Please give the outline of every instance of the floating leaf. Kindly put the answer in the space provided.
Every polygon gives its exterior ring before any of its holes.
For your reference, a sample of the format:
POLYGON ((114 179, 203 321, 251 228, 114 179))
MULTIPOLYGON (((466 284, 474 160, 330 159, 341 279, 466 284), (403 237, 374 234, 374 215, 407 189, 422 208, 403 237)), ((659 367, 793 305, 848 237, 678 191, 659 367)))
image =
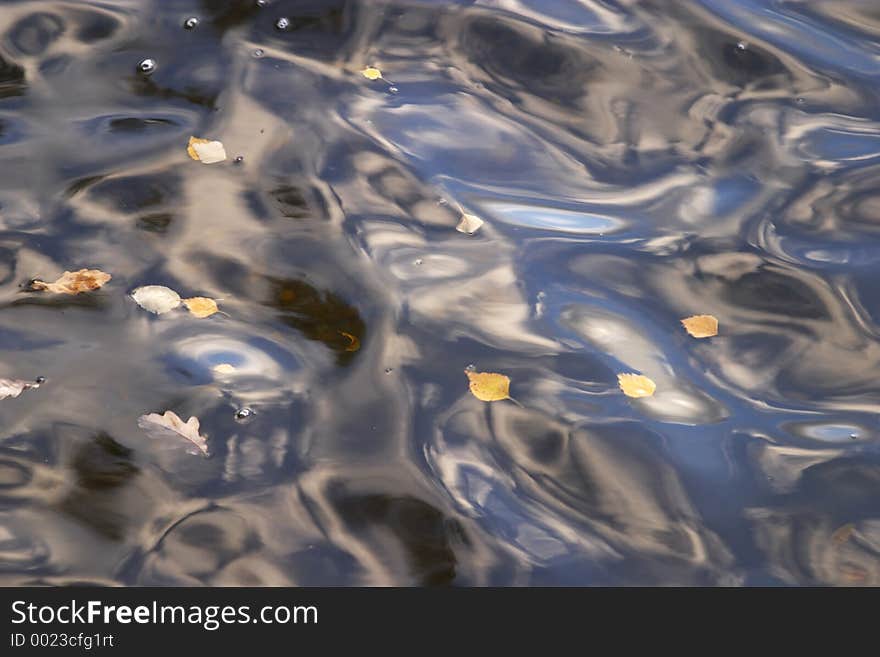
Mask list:
POLYGON ((191 136, 188 143, 187 152, 193 160, 200 161, 205 164, 212 164, 226 160, 227 156, 222 142, 193 137, 191 136))
POLYGON ((691 336, 695 338, 704 338, 716 336, 718 333, 718 319, 711 315, 696 315, 681 320, 682 325, 691 336))
POLYGON ((53 283, 48 283, 36 280, 31 283, 31 288, 39 290, 46 290, 58 294, 69 294, 73 295, 98 289, 110 280, 112 276, 102 271, 94 269, 82 269, 75 272, 67 271, 53 283))
POLYGON ((138 426, 144 430, 152 438, 164 439, 171 438, 178 440, 182 438, 188 441, 187 452, 196 455, 201 453, 207 457, 208 453, 206 438, 199 433, 200 423, 196 417, 192 417, 185 423, 173 411, 167 411, 162 415, 151 413, 140 416, 138 420, 138 426))
POLYGON ((220 374, 231 374, 236 372, 236 368, 232 365, 228 363, 222 363, 213 367, 212 369, 215 373, 220 374))
POLYGON ((483 372, 483 373, 466 370, 464 371, 469 380, 469 387, 470 391, 474 396, 482 401, 488 402, 509 399, 509 394, 510 378, 502 374, 483 372))
POLYGON ((484 221, 475 215, 467 213, 462 213, 460 220, 456 228, 457 231, 468 234, 474 234, 479 230, 484 223, 484 221))
POLYGON ((40 388, 40 383, 32 381, 27 381, 16 379, 10 379, 0 378, 0 400, 6 399, 10 397, 18 397, 24 390, 32 388, 40 388))
POLYGON ((633 373, 620 373, 618 377, 619 386, 625 395, 635 398, 649 397, 653 395, 656 389, 656 385, 652 380, 645 376, 633 373))
POLYGON ((378 68, 372 67, 367 67, 361 71, 362 75, 369 80, 376 80, 382 78, 382 72, 378 68))
POLYGON ((195 297, 182 300, 191 314, 199 318, 205 318, 217 313, 219 309, 215 300, 204 297, 195 297))
POLYGON ((135 288, 131 295, 138 304, 144 309, 156 314, 161 314, 166 313, 178 307, 181 303, 181 299, 177 292, 164 286, 152 285, 135 288))
POLYGON ((360 348, 360 340, 355 336, 349 333, 342 331, 338 331, 341 335, 349 340, 350 344, 345 347, 345 351, 350 352, 358 351, 360 348))

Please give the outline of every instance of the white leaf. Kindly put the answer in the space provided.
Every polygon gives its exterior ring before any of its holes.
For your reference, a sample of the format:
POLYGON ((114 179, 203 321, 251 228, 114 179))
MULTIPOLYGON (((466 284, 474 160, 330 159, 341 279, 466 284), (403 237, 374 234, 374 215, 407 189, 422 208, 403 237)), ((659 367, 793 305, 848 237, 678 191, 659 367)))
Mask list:
POLYGON ((10 379, 0 378, 0 400, 12 397, 18 397, 25 389, 34 388, 38 388, 39 384, 34 382, 15 379, 10 379))
POLYGON ((473 234, 477 232, 484 223, 484 221, 474 214, 462 213, 460 221, 456 228, 457 231, 468 234, 473 234))
POLYGON ((199 433, 200 424, 198 419, 192 415, 185 424, 173 411, 167 411, 162 415, 151 413, 140 416, 138 420, 138 426, 146 431, 147 435, 155 439, 166 439, 170 438, 176 440, 185 439, 187 452, 195 455, 202 454, 208 457, 208 450, 206 438, 199 433))
POLYGON ((211 164, 224 161, 227 157, 223 144, 219 141, 210 141, 206 143, 193 142, 192 147, 198 157, 199 161, 205 164, 211 164))
POLYGON ((131 295, 138 304, 144 309, 156 314, 161 314, 166 313, 178 307, 181 303, 181 299, 178 293, 168 287, 155 285, 150 285, 136 288, 131 295))

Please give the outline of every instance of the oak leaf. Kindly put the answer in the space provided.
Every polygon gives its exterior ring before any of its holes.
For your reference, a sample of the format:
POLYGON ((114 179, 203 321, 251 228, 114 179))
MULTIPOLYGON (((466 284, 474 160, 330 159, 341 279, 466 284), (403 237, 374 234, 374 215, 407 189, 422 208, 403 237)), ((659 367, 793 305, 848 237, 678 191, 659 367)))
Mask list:
POLYGON ((185 424, 173 411, 167 411, 162 415, 151 413, 140 416, 138 420, 138 426, 146 432, 153 439, 166 439, 171 438, 177 440, 184 439, 187 452, 196 455, 201 454, 208 456, 207 438, 199 434, 200 425, 199 420, 192 415, 185 424))

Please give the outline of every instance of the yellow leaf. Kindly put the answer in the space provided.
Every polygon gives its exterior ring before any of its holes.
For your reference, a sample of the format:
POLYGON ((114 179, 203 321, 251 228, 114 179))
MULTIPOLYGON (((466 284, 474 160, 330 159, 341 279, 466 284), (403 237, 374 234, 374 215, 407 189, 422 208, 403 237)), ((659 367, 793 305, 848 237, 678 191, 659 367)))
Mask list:
POLYGON ((366 78, 370 80, 376 80, 382 78, 382 72, 377 68, 371 67, 367 67, 360 72, 366 78))
POLYGON ((656 385, 652 380, 647 377, 633 373, 622 373, 618 375, 619 388, 628 396, 635 398, 648 397, 652 396, 656 389, 656 385))
POLYGON ((355 336, 349 333, 340 330, 340 334, 349 340, 350 344, 345 347, 345 351, 352 352, 358 351, 360 347, 360 340, 355 336))
POLYGON ((192 159, 207 164, 212 164, 226 160, 226 153, 222 142, 193 137, 191 136, 188 143, 187 152, 192 159))
POLYGON ((681 322, 687 332, 694 338, 704 338, 716 336, 718 333, 718 319, 711 315, 696 315, 681 320, 681 322))
POLYGON ((33 281, 31 285, 33 289, 46 290, 58 294, 77 294, 98 289, 110 280, 113 276, 99 270, 82 269, 76 272, 65 271, 63 275, 52 284, 37 280, 33 281))
POLYGON ((236 372, 236 368, 232 365, 228 363, 222 363, 217 365, 212 368, 215 373, 220 374, 231 374, 236 372))
POLYGON ((205 318, 217 313, 219 309, 215 300, 204 297, 195 297, 182 300, 191 314, 199 318, 205 318))
POLYGON ((482 401, 488 402, 509 399, 509 394, 510 378, 502 374, 483 372, 483 373, 466 370, 464 371, 469 380, 469 387, 470 391, 474 396, 482 401))

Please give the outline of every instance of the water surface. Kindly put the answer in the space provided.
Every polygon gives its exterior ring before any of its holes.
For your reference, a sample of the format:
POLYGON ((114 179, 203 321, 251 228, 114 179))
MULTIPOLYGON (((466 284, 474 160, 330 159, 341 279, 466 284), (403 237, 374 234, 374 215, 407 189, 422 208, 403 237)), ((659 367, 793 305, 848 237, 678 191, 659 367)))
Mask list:
POLYGON ((0 19, 0 377, 48 378, 40 388, 0 402, 0 584, 147 585, 880 585, 880 287, 880 8, 874 0, 486 0, 478 2, 314 0, 91 1, 3 1, 0 19), (149 439, 136 423, 140 414, 168 411, 199 417, 211 451, 206 459, 149 439), (199 320, 181 310, 156 317, 137 307, 128 293, 150 283, 220 300, 223 313, 199 320), (114 277, 101 291, 74 296, 32 292, 27 282, 82 268, 100 268, 114 277), (513 401, 483 403, 469 394, 464 368, 510 375, 513 401), (185 146, 192 135, 223 141, 230 159, 208 166, 189 159, 185 146), (658 384, 654 398, 628 399, 617 388, 617 372, 645 373, 658 384), (701 312, 717 316, 722 332, 707 341, 688 337, 678 320, 701 312), (474 236, 455 231, 462 210, 486 221, 474 236), (379 67, 385 79, 369 81, 359 71, 379 67), (145 57, 157 63, 150 76, 137 71, 145 57))

